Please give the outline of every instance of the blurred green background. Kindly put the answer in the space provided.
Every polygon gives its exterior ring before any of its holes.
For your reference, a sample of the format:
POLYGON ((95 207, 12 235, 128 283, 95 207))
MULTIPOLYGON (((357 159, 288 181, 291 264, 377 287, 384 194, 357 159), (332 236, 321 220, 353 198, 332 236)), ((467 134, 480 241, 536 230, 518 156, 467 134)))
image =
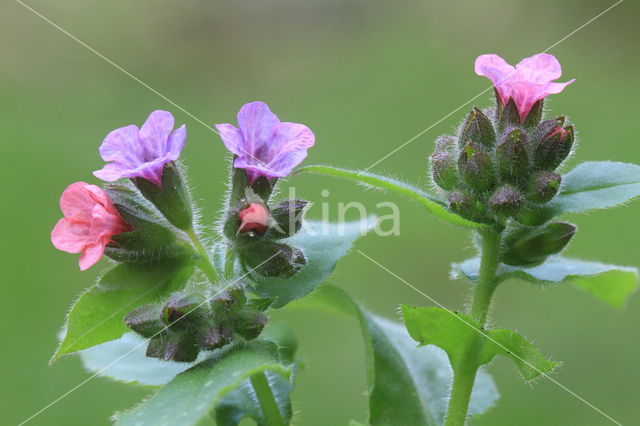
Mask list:
MULTIPOLYGON (((489 81, 473 74, 473 60, 481 53, 499 53, 512 63, 549 47, 611 5, 613 1, 412 1, 332 0, 192 1, 144 0, 133 2, 28 0, 29 5, 209 125, 235 121, 235 113, 245 101, 265 100, 283 120, 305 123, 315 131, 318 140, 307 161, 364 169, 486 88, 489 81)), ((0 5, 2 66, 0 70, 1 247, 1 424, 17 424, 88 377, 76 358, 64 359, 48 367, 68 305, 99 273, 100 265, 80 274, 76 256, 56 251, 49 241, 49 232, 60 215, 57 204, 60 193, 72 181, 98 182, 90 173, 102 166, 96 149, 108 131, 130 123, 141 124, 152 109, 169 109, 190 134, 183 154, 207 223, 212 223, 224 189, 227 155, 217 135, 13 0, 0 5)), ((640 424, 638 388, 640 297, 632 297, 625 310, 618 312, 574 288, 540 288, 513 281, 498 289, 494 324, 513 328, 535 341, 542 351, 565 363, 553 378, 623 424, 640 424)), ((640 4, 628 0, 551 49, 562 63, 565 79, 577 78, 575 83, 547 104, 554 114, 570 115, 580 133, 580 149, 572 162, 609 159, 640 163, 640 139, 638 129, 640 4)), ((428 216, 416 204, 329 178, 305 176, 291 180, 299 195, 318 202, 328 202, 335 218, 339 201, 361 200, 374 211, 376 202, 393 199, 402 208, 400 237, 365 237, 357 247, 446 306, 458 309, 469 300, 467 283, 448 281, 448 263, 472 256, 469 234, 428 216)), ((306 368, 300 372, 294 396, 295 424, 327 426, 366 419, 364 355, 357 325, 323 315, 297 312, 277 315, 291 321, 299 336, 306 368)), ((607 425, 612 423, 548 379, 525 385, 510 362, 499 360, 490 366, 503 397, 497 406, 471 422, 475 425, 607 425)), ((640 203, 628 207, 573 218, 581 229, 568 251, 570 255, 640 267, 638 218, 640 203)), ((34 425, 104 425, 113 411, 129 408, 149 391, 95 378, 29 422, 34 425)), ((377 313, 396 319, 398 303, 426 304, 430 302, 355 252, 343 259, 330 281, 349 291, 377 313)), ((426 158, 437 135, 451 131, 471 104, 439 124, 374 168, 426 186, 426 158)), ((486 107, 490 91, 473 102, 486 107)), ((317 205, 309 216, 321 214, 317 205)))

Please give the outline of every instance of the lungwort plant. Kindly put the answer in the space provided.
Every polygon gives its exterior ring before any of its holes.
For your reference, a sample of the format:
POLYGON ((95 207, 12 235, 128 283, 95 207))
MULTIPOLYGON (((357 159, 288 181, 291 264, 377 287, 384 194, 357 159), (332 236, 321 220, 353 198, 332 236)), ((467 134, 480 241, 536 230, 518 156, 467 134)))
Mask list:
POLYGON ((77 298, 70 310, 54 358, 78 352, 87 370, 119 381, 156 387, 151 396, 136 406, 113 416, 117 425, 237 425, 245 417, 266 426, 291 424, 294 410, 290 398, 298 365, 296 337, 286 325, 269 319, 273 309, 316 309, 353 319, 361 326, 368 382, 369 425, 463 425, 471 415, 485 411, 499 399, 495 384, 483 367, 500 354, 513 360, 526 381, 549 374, 558 364, 540 353, 529 340, 511 330, 491 328, 487 320, 492 297, 499 283, 514 277, 541 285, 570 283, 619 308, 637 285, 637 269, 566 258, 560 254, 577 232, 573 224, 557 219, 560 215, 612 207, 640 195, 640 166, 610 162, 587 162, 564 174, 559 171, 575 146, 575 130, 565 117, 544 117, 544 98, 571 84, 552 82, 561 76, 560 64, 551 55, 538 54, 512 67, 496 55, 481 55, 476 62, 476 73, 490 78, 496 90, 496 105, 483 110, 473 107, 455 134, 439 137, 430 159, 433 188, 424 190, 385 176, 328 166, 308 166, 296 169, 316 140, 312 131, 302 124, 282 122, 261 101, 242 106, 236 123, 215 126, 227 149, 233 154, 224 205, 216 224, 201 223, 180 158, 187 137, 185 125, 175 129, 172 114, 155 110, 141 128, 132 125, 113 130, 99 149, 106 166, 93 174, 107 183, 102 187, 82 182, 71 184, 59 200, 64 217, 55 225, 51 241, 60 250, 80 254, 79 269, 86 270, 106 255, 113 261, 106 272, 77 298), (467 310, 450 310, 444 307, 401 306, 404 324, 375 316, 341 289, 323 283, 355 240, 374 226, 375 218, 344 224, 325 224, 304 219, 306 200, 278 198, 284 177, 305 172, 340 177, 407 196, 444 221, 471 229, 479 256, 453 265, 452 276, 470 281, 474 300, 467 310))

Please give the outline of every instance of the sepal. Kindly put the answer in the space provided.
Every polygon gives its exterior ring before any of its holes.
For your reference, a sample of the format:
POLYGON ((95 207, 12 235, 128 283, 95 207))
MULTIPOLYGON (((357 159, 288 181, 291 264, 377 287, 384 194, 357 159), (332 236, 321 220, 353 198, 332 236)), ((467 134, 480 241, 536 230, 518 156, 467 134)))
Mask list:
POLYGON ((461 148, 470 142, 474 142, 490 150, 495 145, 496 137, 494 128, 492 122, 476 107, 474 107, 465 120, 460 129, 458 140, 458 142, 461 148))
POLYGON ((192 212, 191 201, 187 189, 180 172, 174 162, 170 162, 164 165, 162 176, 162 185, 158 186, 154 183, 143 178, 137 177, 132 179, 133 182, 143 195, 146 198, 155 206, 171 224, 182 230, 189 230, 192 226, 192 212))

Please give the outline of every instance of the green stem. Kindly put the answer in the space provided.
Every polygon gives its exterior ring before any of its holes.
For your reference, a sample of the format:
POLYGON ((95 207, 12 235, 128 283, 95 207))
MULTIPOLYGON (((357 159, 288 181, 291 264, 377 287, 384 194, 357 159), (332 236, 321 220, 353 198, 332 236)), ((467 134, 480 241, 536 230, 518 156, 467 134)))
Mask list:
MULTIPOLYGON (((472 317, 478 321, 480 327, 484 327, 492 298, 496 285, 495 279, 499 261, 499 253, 502 230, 490 228, 481 231, 482 241, 482 249, 480 271, 473 299, 471 311, 472 317)), ((446 417, 445 426, 464 426, 467 416, 473 386, 478 368, 478 357, 482 344, 482 339, 479 334, 466 349, 466 354, 460 365, 454 367, 454 379, 446 417)))
POLYGON ((251 377, 251 382, 262 411, 266 425, 271 426, 286 426, 283 420, 265 373, 258 373, 251 377))
POLYGON ((212 284, 216 283, 219 279, 218 274, 207 251, 199 237, 193 228, 186 230, 185 232, 193 244, 197 252, 200 257, 199 261, 199 265, 202 270, 208 278, 212 284))

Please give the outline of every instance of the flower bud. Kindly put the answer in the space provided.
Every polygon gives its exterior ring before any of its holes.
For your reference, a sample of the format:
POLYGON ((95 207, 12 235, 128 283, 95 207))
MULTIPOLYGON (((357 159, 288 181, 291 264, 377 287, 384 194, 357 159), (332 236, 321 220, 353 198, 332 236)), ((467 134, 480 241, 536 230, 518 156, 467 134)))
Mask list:
POLYGON ((184 230, 190 229, 192 225, 192 211, 190 198, 180 173, 177 168, 175 162, 167 162, 163 168, 161 186, 153 182, 140 177, 135 177, 131 179, 145 198, 155 205, 168 221, 178 228, 184 230))
POLYGON ((446 152, 447 153, 454 154, 457 150, 458 145, 458 141, 456 137, 449 135, 442 135, 437 138, 435 145, 434 153, 442 153, 446 152))
POLYGON ((229 327, 225 325, 207 324, 199 332, 198 343, 200 347, 206 350, 211 350, 220 348, 231 342, 233 337, 233 330, 229 327))
POLYGON ((433 181, 441 188, 445 190, 452 190, 456 185, 458 181, 458 174, 456 162, 452 154, 445 152, 436 152, 430 156, 431 161, 432 175, 433 181))
POLYGON ((138 194, 131 189, 120 185, 108 185, 105 189, 118 213, 130 226, 132 230, 111 237, 112 243, 106 247, 105 254, 117 261, 144 263, 178 257, 184 253, 185 247, 176 237, 174 233, 155 213, 141 203, 138 194))
POLYGON ((529 160, 527 152, 527 138, 522 130, 515 128, 506 132, 501 138, 496 148, 496 156, 498 171, 502 179, 508 182, 516 184, 526 180, 528 176, 529 164, 529 160))
POLYGON ((574 131, 572 125, 565 128, 558 125, 551 129, 548 133, 541 138, 534 152, 534 164, 540 170, 546 170, 553 171, 567 158, 571 151, 574 140, 574 131))
POLYGON ((167 361, 186 362, 191 362, 195 360, 199 352, 199 348, 191 335, 184 332, 177 333, 172 331, 166 336, 156 337, 150 340, 146 352, 146 357, 152 357, 167 361))
POLYGON ((166 327, 165 323, 161 321, 161 306, 157 304, 149 304, 138 307, 127 314, 124 319, 125 324, 131 329, 145 338, 151 338, 161 333, 166 327))
POLYGON ((246 207, 238 212, 238 220, 239 222, 238 233, 243 233, 254 232, 260 234, 264 233, 269 222, 269 212, 263 204, 257 203, 251 203, 246 207))
POLYGON ((455 190, 450 192, 448 196, 449 208, 454 212, 467 219, 478 222, 486 223, 485 214, 485 208, 475 195, 467 193, 461 190, 455 190))
POLYGON ((509 185, 503 185, 495 191, 495 193, 489 198, 489 205, 492 210, 498 214, 506 216, 512 216, 517 213, 524 203, 524 198, 517 189, 509 185))
POLYGON ((549 256, 558 253, 564 249, 576 232, 576 227, 570 223, 558 222, 552 222, 540 227, 530 228, 521 228, 510 233, 505 239, 505 247, 501 260, 505 263, 511 265, 517 265, 532 266, 541 263, 549 256))
POLYGON ((188 327, 192 323, 197 322, 202 314, 202 307, 204 300, 202 296, 194 294, 173 293, 165 304, 162 310, 162 318, 165 323, 175 329, 183 329, 188 327))
POLYGON ((461 148, 470 142, 474 142, 490 150, 495 144, 496 137, 492 122, 476 107, 474 107, 467 117, 460 130, 458 143, 461 148))
POLYGON ((495 178, 494 167, 490 156, 477 144, 473 142, 470 142, 465 145, 460 154, 458 161, 458 167, 460 174, 467 185, 478 192, 487 192, 492 190, 495 185, 495 178))
POLYGON ((274 207, 271 211, 272 226, 269 229, 269 233, 268 237, 276 239, 285 238, 292 236, 299 231, 302 225, 302 217, 303 211, 308 202, 304 200, 287 200, 274 207))
POLYGON ((240 258, 241 262, 245 268, 262 276, 267 277, 273 277, 288 278, 292 276, 296 273, 306 264, 306 260, 301 250, 286 244, 265 241, 245 246, 240 253, 240 258))
POLYGON ((530 200, 539 203, 547 203, 558 193, 562 179, 560 175, 549 172, 541 172, 533 176, 530 184, 529 195, 530 200))
POLYGON ((268 320, 265 314, 259 312, 248 310, 240 312, 236 320, 234 330, 237 333, 245 339, 250 340, 257 338, 264 328, 268 320))

